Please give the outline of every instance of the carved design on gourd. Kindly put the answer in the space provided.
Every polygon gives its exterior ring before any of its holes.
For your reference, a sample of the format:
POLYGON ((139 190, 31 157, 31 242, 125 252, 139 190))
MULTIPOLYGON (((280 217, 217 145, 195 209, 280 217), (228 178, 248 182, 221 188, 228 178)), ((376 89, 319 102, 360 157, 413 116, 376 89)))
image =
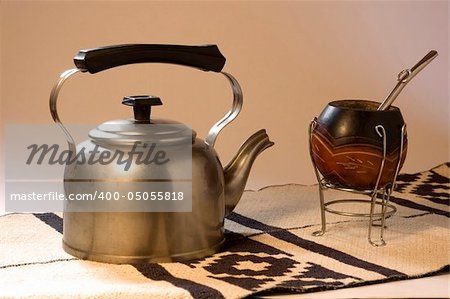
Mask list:
MULTIPOLYGON (((354 188, 360 190, 372 189, 375 185, 383 155, 382 150, 382 141, 380 145, 375 145, 373 140, 369 140, 368 138, 351 136, 349 137, 333 138, 329 132, 319 123, 312 133, 311 144, 312 157, 317 168, 326 179, 332 183, 340 186, 354 188)), ((393 180, 398 160, 399 152, 398 146, 386 154, 386 160, 379 187, 382 187, 393 180)), ((406 157, 407 147, 407 139, 405 135, 404 142, 404 146, 401 157, 401 167, 406 157)))

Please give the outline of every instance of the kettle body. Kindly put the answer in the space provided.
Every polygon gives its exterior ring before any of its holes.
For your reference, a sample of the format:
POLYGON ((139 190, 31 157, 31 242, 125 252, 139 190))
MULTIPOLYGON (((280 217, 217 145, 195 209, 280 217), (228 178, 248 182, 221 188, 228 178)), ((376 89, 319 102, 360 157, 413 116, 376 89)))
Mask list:
MULTIPOLYGON (((196 138, 192 146, 192 212, 65 212, 63 219, 64 223, 63 246, 65 251, 79 258, 112 263, 163 262, 194 259, 210 255, 217 251, 224 242, 224 224, 225 210, 224 177, 221 164, 214 149, 206 145, 203 140, 196 138)), ((107 179, 116 179, 131 174, 117 173, 114 163, 95 168, 96 173, 92 173, 92 166, 76 166, 76 170, 66 171, 65 178, 65 193, 70 194, 93 194, 100 192, 116 192, 129 197, 155 190, 153 182, 141 182, 134 184, 123 183, 112 186, 102 183, 87 183, 77 184, 73 182, 86 177, 86 171, 90 171, 88 176, 107 179)), ((131 169, 133 179, 146 178, 149 166, 142 165, 131 169)), ((91 149, 95 146, 91 140, 87 140, 78 146, 87 149, 91 149)), ((176 170, 183 166, 183 161, 175 161, 169 165, 176 170)), ((78 210, 73 205, 67 210, 78 210)), ((69 204, 76 205, 81 203, 76 201, 69 204)), ((106 149, 100 148, 101 153, 106 149)))

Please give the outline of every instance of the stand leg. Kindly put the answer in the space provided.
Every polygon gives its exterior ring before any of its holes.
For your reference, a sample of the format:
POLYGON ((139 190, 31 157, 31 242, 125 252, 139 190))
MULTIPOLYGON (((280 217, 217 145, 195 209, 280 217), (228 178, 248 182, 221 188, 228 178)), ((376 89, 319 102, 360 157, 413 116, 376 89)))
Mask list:
MULTIPOLYGON (((382 224, 380 228, 380 237, 379 241, 373 241, 372 236, 372 228, 374 225, 373 220, 374 222, 374 215, 375 205, 378 193, 376 190, 372 195, 370 209, 369 223, 368 232, 368 240, 371 245, 376 246, 382 246, 386 244, 384 240, 383 240, 384 220, 384 215, 382 215, 382 224)), ((382 211, 385 210, 382 206, 382 211)), ((383 198, 384 196, 384 191, 383 193, 383 198)))
POLYGON ((318 183, 319 192, 320 200, 321 224, 321 230, 312 233, 312 235, 317 236, 321 236, 325 233, 326 229, 325 201, 324 196, 324 187, 321 182, 321 178, 318 170, 314 162, 313 154, 312 149, 312 141, 311 143, 312 137, 312 133, 317 124, 317 118, 314 118, 311 122, 309 128, 309 139, 310 155, 313 166, 318 183))
POLYGON ((321 236, 325 233, 326 229, 326 221, 324 196, 324 190, 319 180, 319 186, 318 184, 319 190, 320 200, 321 218, 321 230, 313 232, 312 234, 315 236, 321 236))
POLYGON ((381 216, 382 214, 381 221, 381 239, 383 239, 383 233, 385 228, 386 228, 385 224, 386 216, 387 199, 386 199, 388 191, 388 190, 387 186, 386 188, 383 188, 383 192, 381 206, 381 216))
MULTIPOLYGON (((396 185, 396 181, 398 173, 399 173, 404 144, 404 139, 406 135, 406 125, 403 125, 401 132, 400 141, 400 145, 398 159, 397 164, 392 183, 385 186, 382 190, 381 215, 380 238, 378 242, 374 242, 371 237, 371 232, 373 224, 373 217, 375 202, 378 194, 377 190, 380 176, 378 178, 372 197, 371 204, 370 219, 368 237, 370 243, 374 246, 383 246, 387 244, 384 240, 384 234, 386 215, 387 206, 389 203, 391 194, 396 185)), ((376 126, 377 133, 383 138, 383 158, 381 163, 379 175, 382 173, 386 156, 386 133, 383 126, 376 126)))
POLYGON ((376 246, 382 246, 386 245, 385 240, 384 242, 383 237, 384 227, 386 206, 385 205, 385 188, 382 189, 381 218, 380 237, 378 241, 373 241, 372 237, 372 233, 373 221, 375 205, 377 198, 379 190, 378 188, 383 171, 386 159, 386 131, 382 125, 378 125, 374 128, 383 141, 383 154, 377 179, 372 193, 371 202, 369 221, 368 236, 368 240, 371 245, 376 246))

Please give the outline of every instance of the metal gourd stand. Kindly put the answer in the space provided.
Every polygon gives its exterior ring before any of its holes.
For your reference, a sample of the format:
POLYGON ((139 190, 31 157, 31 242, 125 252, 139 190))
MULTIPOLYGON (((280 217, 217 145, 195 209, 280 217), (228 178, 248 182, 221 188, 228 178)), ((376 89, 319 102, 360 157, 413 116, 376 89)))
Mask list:
POLYGON ((382 125, 377 125, 374 129, 382 140, 382 157, 376 183, 373 189, 359 190, 334 184, 324 178, 320 173, 314 161, 311 147, 312 133, 317 124, 317 118, 314 118, 309 127, 309 137, 310 155, 318 183, 320 202, 321 230, 314 232, 313 236, 321 236, 325 234, 326 230, 326 212, 343 216, 358 217, 364 217, 369 218, 368 235, 368 240, 371 245, 376 246, 382 246, 386 245, 384 238, 385 220, 397 212, 396 207, 389 203, 391 194, 396 185, 395 184, 401 163, 401 157, 403 150, 406 133, 406 125, 402 126, 401 130, 399 154, 395 172, 392 181, 382 186, 379 185, 386 161, 386 155, 387 141, 386 137, 388 133, 382 125), (325 190, 332 189, 370 196, 370 199, 336 199, 325 202, 325 190), (371 205, 368 213, 359 213, 346 211, 342 211, 331 208, 332 205, 346 204, 344 203, 367 203, 371 205), (379 239, 374 241, 372 237, 372 226, 380 226, 380 232, 379 239), (375 205, 379 205, 381 209, 380 213, 375 213, 375 205), (381 220, 381 224, 374 224, 375 220, 381 220))

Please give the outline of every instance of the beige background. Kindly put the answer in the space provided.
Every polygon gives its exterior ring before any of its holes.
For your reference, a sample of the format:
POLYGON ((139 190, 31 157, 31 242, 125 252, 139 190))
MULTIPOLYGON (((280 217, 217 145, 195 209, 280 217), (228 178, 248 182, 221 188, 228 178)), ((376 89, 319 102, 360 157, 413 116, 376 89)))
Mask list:
MULTIPOLYGON (((448 2, 303 2, 120 2, 82 2, 78 1, 40 2, 0 1, 1 59, 0 109, 2 123, 51 123, 48 100, 50 89, 61 71, 73 67, 72 58, 78 49, 113 44, 132 43, 218 44, 227 61, 225 69, 239 79, 244 91, 244 108, 238 119, 227 127, 219 137, 216 147, 224 163, 228 160, 247 137, 260 128, 266 128, 276 145, 260 156, 254 167, 247 188, 258 188, 270 184, 297 183, 310 184, 315 182, 308 151, 307 129, 310 120, 319 114, 330 100, 345 98, 359 98, 382 100, 395 83, 397 72, 410 67, 432 48, 440 53, 439 57, 411 82, 396 101, 408 125, 409 151, 403 171, 410 172, 426 169, 449 160, 449 6, 448 2)), ((194 127, 200 136, 206 135, 208 128, 228 110, 231 103, 231 90, 222 75, 169 65, 148 64, 123 67, 95 75, 84 74, 73 79, 65 86, 60 99, 60 116, 64 122, 97 124, 110 119, 130 117, 130 109, 119 104, 122 96, 136 94, 152 94, 162 97, 165 106, 155 109, 155 115, 182 121, 194 127)))

